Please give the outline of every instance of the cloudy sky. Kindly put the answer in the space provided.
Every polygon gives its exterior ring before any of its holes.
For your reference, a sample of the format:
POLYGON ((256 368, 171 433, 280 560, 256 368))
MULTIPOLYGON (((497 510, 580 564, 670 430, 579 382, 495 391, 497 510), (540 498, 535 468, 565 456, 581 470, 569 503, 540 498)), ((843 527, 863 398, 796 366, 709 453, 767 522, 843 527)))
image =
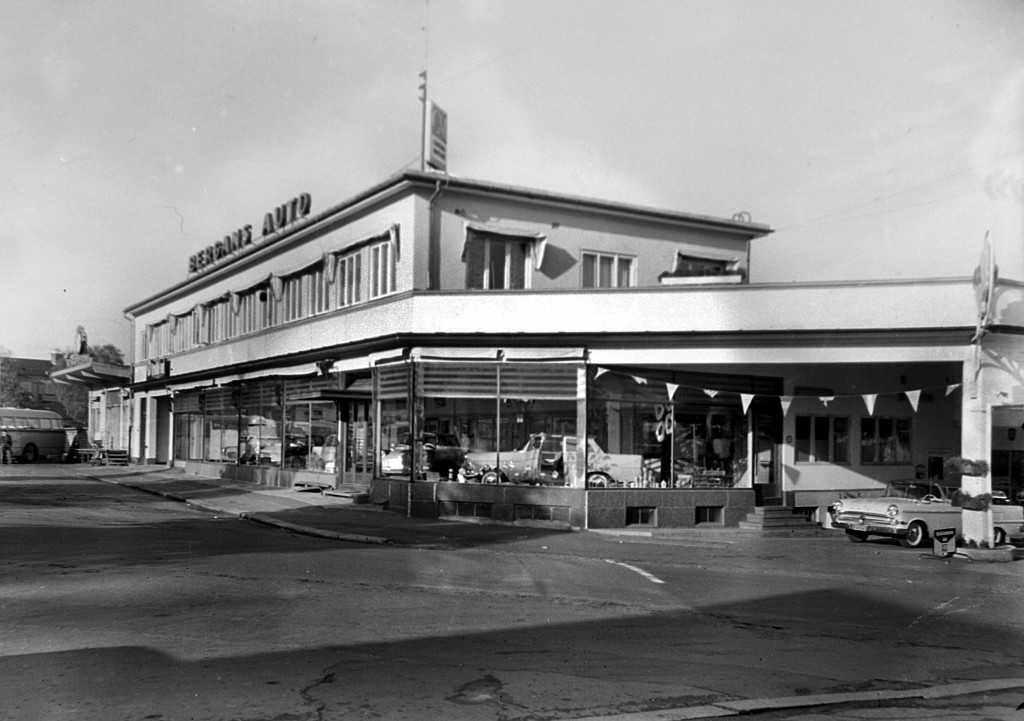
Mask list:
POLYGON ((840 1, 816 0, 285 0, 0 1, 0 350, 38 359, 72 343, 76 326, 85 325, 91 343, 129 346, 123 308, 187 277, 187 256, 303 191, 312 193, 314 213, 419 162, 419 71, 428 68, 432 96, 449 114, 449 170, 453 175, 717 216, 744 211, 776 232, 756 242, 751 280, 757 282, 971 275, 987 231, 992 234, 1001 276, 1024 279, 1024 4, 1018 0, 840 1))

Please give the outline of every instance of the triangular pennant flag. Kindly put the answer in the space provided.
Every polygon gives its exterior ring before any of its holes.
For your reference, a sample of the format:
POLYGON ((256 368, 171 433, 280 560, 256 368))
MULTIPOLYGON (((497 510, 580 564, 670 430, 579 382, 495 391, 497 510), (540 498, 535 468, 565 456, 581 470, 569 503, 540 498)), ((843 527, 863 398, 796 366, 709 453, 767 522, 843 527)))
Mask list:
POLYGON ((917 412, 919 400, 921 394, 921 390, 913 390, 911 391, 905 391, 905 395, 910 402, 914 411, 917 412))
POLYGON ((782 408, 783 416, 787 414, 793 398, 792 396, 779 396, 780 403, 782 408))
POLYGON ((636 376, 631 376, 636 383, 639 384, 645 385, 648 383, 647 379, 642 377, 636 376))
POLYGON ((868 415, 873 415, 873 411, 876 400, 878 394, 864 394, 863 396, 867 409, 868 415))
POLYGON ((750 394, 740 393, 741 400, 744 413, 747 413, 750 404, 754 397, 754 394, 750 394))
POLYGON ((666 387, 668 395, 668 399, 671 401, 673 399, 674 395, 678 388, 678 384, 666 383, 666 387))
POLYGON ((713 398, 717 396, 718 392, 717 390, 703 389, 703 392, 710 397, 713 398))
POLYGON ((955 384, 947 385, 945 395, 948 396, 962 385, 959 383, 955 384))
POLYGON ((819 399, 827 407, 829 403, 835 400, 835 396, 820 396, 819 399))
POLYGON ((598 378, 609 370, 605 368, 598 367, 596 372, 595 375, 595 379, 598 378))

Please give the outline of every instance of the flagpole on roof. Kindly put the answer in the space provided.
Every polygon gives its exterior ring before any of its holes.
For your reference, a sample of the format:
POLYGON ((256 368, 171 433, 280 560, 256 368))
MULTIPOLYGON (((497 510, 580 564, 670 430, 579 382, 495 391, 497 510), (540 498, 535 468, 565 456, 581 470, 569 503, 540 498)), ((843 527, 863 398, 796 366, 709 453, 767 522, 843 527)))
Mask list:
POLYGON ((420 171, 424 173, 426 168, 427 138, 427 106, 428 102, 427 95, 427 69, 419 73, 421 80, 419 87, 421 93, 420 97, 422 105, 421 130, 421 144, 420 171))

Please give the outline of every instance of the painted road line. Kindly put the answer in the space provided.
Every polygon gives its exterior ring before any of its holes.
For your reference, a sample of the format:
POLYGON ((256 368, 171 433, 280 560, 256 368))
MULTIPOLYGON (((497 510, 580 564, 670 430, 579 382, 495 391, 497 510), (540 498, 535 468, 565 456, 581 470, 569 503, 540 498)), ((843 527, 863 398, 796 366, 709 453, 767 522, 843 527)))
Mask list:
POLYGON ((659 584, 664 584, 665 582, 657 577, 642 569, 632 565, 615 561, 611 559, 605 559, 608 563, 626 568, 637 573, 652 582, 659 584))

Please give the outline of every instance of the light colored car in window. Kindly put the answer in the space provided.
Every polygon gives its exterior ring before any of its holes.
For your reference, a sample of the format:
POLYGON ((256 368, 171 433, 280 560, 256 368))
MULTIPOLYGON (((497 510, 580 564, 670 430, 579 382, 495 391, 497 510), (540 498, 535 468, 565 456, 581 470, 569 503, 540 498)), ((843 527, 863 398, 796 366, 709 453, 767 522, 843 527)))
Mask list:
MULTIPOLYGON (((576 437, 542 433, 532 435, 520 449, 504 451, 473 451, 466 454, 463 475, 470 480, 478 480, 485 483, 520 483, 540 485, 566 485, 565 457, 578 452, 576 437)), ((606 486, 635 479, 641 474, 642 458, 636 454, 613 454, 605 452, 594 439, 587 437, 587 482, 594 487, 606 486)))
MULTIPOLYGON (((955 529, 957 536, 962 535, 962 509, 957 501, 957 489, 922 480, 890 481, 883 496, 841 499, 835 502, 830 509, 833 527, 844 529, 850 541, 861 542, 872 536, 894 537, 905 547, 918 548, 928 543, 934 531, 941 529, 955 529)), ((1024 534, 1024 510, 1021 506, 992 504, 992 512, 995 544, 1004 544, 1012 537, 1024 534)))

